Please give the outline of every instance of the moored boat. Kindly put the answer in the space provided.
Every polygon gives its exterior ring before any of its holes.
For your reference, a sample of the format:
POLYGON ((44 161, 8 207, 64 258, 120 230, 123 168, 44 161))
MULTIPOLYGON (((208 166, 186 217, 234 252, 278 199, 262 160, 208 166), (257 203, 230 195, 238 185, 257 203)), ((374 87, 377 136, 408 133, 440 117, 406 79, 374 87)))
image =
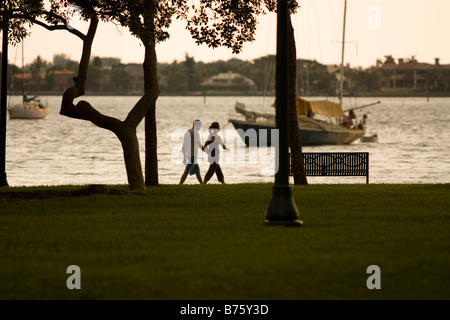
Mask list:
POLYGON ((379 139, 377 134, 375 134, 368 136, 364 136, 360 138, 360 141, 363 142, 379 142, 379 139))
POLYGON ((21 76, 22 80, 22 102, 8 107, 8 112, 10 116, 10 119, 41 119, 46 117, 49 111, 49 107, 43 104, 37 96, 29 97, 25 94, 24 57, 24 44, 22 40, 22 72, 21 76))
MULTIPOLYGON (((366 117, 358 124, 353 124, 353 119, 345 115, 340 104, 325 100, 317 101, 308 101, 297 97, 297 112, 301 142, 303 146, 328 145, 340 145, 349 144, 364 136, 365 132, 365 123, 366 117), (322 119, 317 118, 321 115, 322 119)), ((259 113, 246 110, 244 104, 236 101, 235 110, 246 118, 244 119, 239 119, 235 117, 229 119, 237 131, 238 134, 247 146, 272 146, 272 130, 276 128, 274 115, 269 113, 259 113)))
POLYGON ((8 107, 8 112, 11 119, 42 119, 46 117, 49 111, 49 108, 41 103, 41 101, 35 97, 28 98, 24 95, 22 103, 11 106, 8 107))

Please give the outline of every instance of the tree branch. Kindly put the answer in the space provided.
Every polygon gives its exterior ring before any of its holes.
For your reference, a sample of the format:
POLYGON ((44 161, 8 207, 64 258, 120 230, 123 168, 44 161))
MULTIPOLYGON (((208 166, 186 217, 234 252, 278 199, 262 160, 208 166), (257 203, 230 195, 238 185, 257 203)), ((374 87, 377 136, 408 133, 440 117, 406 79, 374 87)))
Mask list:
POLYGON ((36 19, 28 19, 33 23, 39 25, 50 31, 59 30, 64 30, 69 32, 77 36, 82 40, 84 41, 86 37, 84 34, 76 29, 71 28, 73 29, 67 27, 67 25, 49 25, 43 22, 36 19))
POLYGON ((124 123, 116 118, 104 115, 97 110, 87 101, 82 100, 77 103, 76 108, 79 114, 82 118, 91 122, 95 125, 101 128, 107 129, 113 132, 118 135, 123 126, 121 125, 124 123))
POLYGON ((68 28, 66 19, 52 12, 44 11, 44 15, 55 18, 55 19, 60 20, 63 24, 51 25, 37 19, 27 12, 15 13, 10 17, 13 18, 22 19, 30 21, 32 23, 39 25, 50 31, 59 30, 64 30, 69 32, 77 36, 84 41, 86 36, 81 32, 75 29, 68 28))
POLYGON ((74 78, 74 86, 68 89, 64 92, 61 107, 60 114, 72 118, 89 121, 97 126, 111 131, 118 135, 120 134, 121 129, 123 126, 121 121, 115 118, 104 115, 98 111, 88 102, 83 100, 78 102, 75 106, 74 99, 84 94, 85 87, 85 83, 87 79, 88 68, 91 54, 91 50, 97 27, 99 20, 97 16, 92 16, 88 32, 85 37, 84 35, 82 56, 80 60, 78 76, 74 78))
POLYGON ((124 121, 125 124, 131 128, 136 128, 142 121, 149 109, 156 101, 158 96, 157 94, 145 93, 139 100, 136 104, 130 111, 128 115, 124 121))
MULTIPOLYGON (((143 42, 145 48, 143 68, 144 70, 144 95, 137 103, 129 113, 124 122, 131 127, 137 127, 142 120, 146 115, 148 111, 156 102, 160 93, 157 77, 157 58, 156 49, 154 43, 154 39, 149 38, 150 42, 143 42)), ((153 29, 150 26, 147 31, 153 29)))

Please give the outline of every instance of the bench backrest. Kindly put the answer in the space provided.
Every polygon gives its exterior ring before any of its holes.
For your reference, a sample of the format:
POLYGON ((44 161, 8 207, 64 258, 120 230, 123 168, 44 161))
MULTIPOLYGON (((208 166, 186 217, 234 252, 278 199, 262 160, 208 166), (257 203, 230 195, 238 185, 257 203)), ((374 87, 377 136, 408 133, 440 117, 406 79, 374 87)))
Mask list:
MULTIPOLYGON (((369 152, 324 152, 322 153, 303 153, 306 175, 309 176, 366 176, 367 183, 369 183, 369 152)), ((291 155, 289 152, 289 174, 292 175, 292 166, 291 155)))

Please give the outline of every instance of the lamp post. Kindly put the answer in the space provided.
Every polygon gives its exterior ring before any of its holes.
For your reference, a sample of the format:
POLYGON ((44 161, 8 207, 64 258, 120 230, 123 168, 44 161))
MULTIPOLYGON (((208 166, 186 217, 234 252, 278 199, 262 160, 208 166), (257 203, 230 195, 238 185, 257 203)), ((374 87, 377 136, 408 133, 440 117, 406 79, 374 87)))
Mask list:
POLYGON ((263 223, 269 226, 300 226, 304 223, 298 219, 299 214, 292 196, 292 192, 289 182, 288 135, 287 127, 288 121, 287 117, 288 91, 288 65, 287 34, 288 11, 287 0, 279 0, 277 3, 277 44, 276 67, 276 126, 279 131, 279 139, 278 148, 276 148, 276 162, 278 170, 275 175, 275 184, 272 191, 272 199, 266 211, 266 219, 263 223))
POLYGON ((2 64, 1 87, 1 96, 0 119, 0 187, 4 186, 8 186, 7 180, 6 169, 6 128, 7 106, 7 78, 8 56, 8 21, 6 20, 3 26, 3 32, 2 55, 2 64))

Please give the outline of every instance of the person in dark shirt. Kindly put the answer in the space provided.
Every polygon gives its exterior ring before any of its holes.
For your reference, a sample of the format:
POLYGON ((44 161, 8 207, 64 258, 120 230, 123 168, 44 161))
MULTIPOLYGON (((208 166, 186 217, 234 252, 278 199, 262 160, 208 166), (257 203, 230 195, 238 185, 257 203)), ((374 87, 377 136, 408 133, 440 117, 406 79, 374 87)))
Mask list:
POLYGON ((215 173, 220 183, 225 184, 224 176, 221 168, 219 163, 220 153, 220 147, 226 150, 227 148, 219 134, 220 126, 218 122, 213 122, 209 128, 210 133, 207 140, 202 148, 208 153, 208 160, 210 164, 209 168, 204 178, 204 185, 208 182, 215 173))

